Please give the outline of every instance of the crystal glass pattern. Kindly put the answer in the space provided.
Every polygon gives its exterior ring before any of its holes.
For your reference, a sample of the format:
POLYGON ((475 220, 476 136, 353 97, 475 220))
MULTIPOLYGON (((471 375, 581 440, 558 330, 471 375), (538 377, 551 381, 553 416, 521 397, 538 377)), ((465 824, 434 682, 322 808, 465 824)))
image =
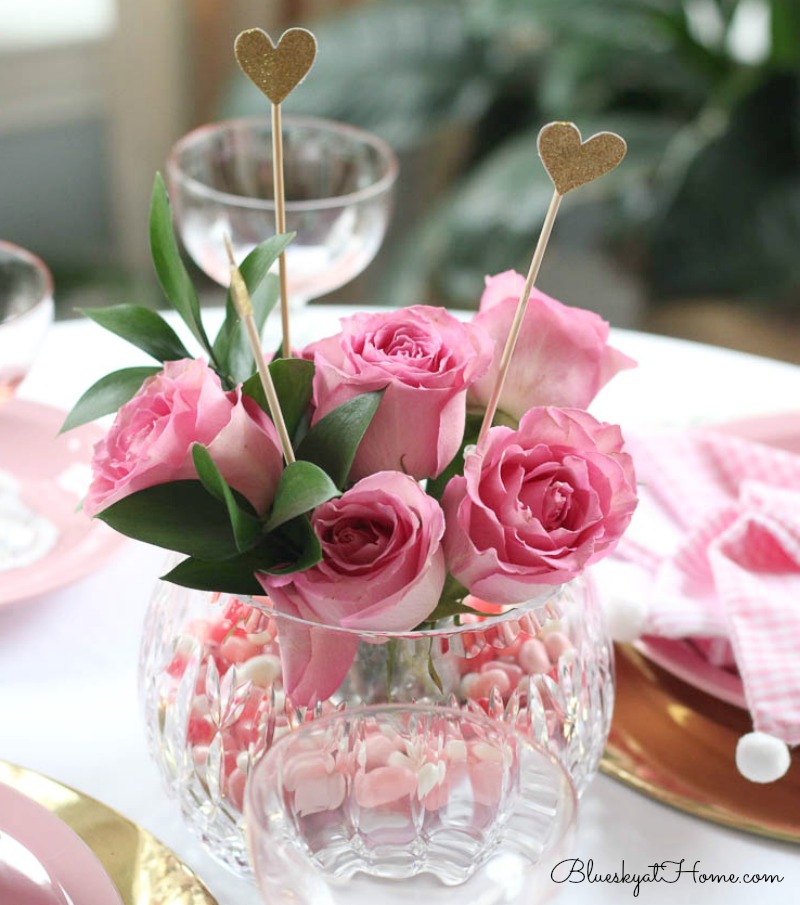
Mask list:
POLYGON ((613 648, 605 633, 600 609, 590 582, 581 578, 554 590, 550 596, 501 615, 462 617, 462 622, 423 632, 355 634, 342 629, 313 626, 314 632, 332 632, 341 644, 356 648, 352 665, 333 697, 310 708, 295 705, 284 689, 280 656, 281 629, 294 620, 271 611, 267 600, 195 592, 160 582, 146 618, 141 654, 140 677, 151 749, 171 791, 179 800, 186 819, 215 856, 236 869, 248 870, 242 816, 246 780, 252 767, 276 741, 305 722, 327 716, 341 708, 384 703, 436 702, 487 716, 513 727, 560 758, 580 792, 594 775, 608 734, 613 703, 613 648))
POLYGON ((553 864, 564 857, 576 811, 576 796, 569 776, 555 756, 505 723, 477 713, 430 705, 389 705, 344 710, 303 725, 276 743, 255 768, 248 784, 245 813, 250 854, 265 903, 277 905, 401 905, 415 896, 428 905, 469 902, 496 905, 541 903, 554 888, 548 874, 553 864))

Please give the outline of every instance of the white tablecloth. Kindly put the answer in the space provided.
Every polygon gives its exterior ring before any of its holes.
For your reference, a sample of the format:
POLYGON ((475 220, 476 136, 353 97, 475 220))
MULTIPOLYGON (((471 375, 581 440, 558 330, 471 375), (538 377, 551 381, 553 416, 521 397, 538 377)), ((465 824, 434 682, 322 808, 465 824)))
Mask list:
MULTIPOLYGON (((206 855, 182 825, 175 803, 166 797, 157 772, 146 751, 136 680, 139 631, 149 594, 162 564, 164 552, 130 542, 108 563, 83 580, 38 599, 0 608, 0 758, 40 771, 96 797, 147 828, 175 850, 203 878, 222 905, 255 905, 258 896, 249 884, 235 878, 206 855)), ((654 862, 685 859, 686 868, 697 862, 705 873, 778 873, 786 879, 774 885, 695 884, 689 875, 676 882, 644 885, 637 900, 649 904, 699 905, 751 903, 755 898, 770 905, 797 903, 800 878, 800 848, 726 830, 664 807, 601 775, 584 796, 573 857, 593 861, 596 873, 643 872, 654 862)), ((725 421, 763 412, 782 412, 800 408, 800 368, 708 347, 618 330, 613 343, 639 361, 639 369, 621 374, 603 391, 592 409, 597 416, 633 427, 725 421)), ((148 362, 130 346, 85 320, 56 324, 19 396, 68 408, 93 381, 112 369, 148 362)), ((562 885, 558 901, 564 905, 617 903, 633 899, 634 886, 584 882, 562 885)), ((311 308, 296 319, 295 344, 333 332, 342 308, 311 308)), ((210 311, 210 324, 220 315, 210 311)))

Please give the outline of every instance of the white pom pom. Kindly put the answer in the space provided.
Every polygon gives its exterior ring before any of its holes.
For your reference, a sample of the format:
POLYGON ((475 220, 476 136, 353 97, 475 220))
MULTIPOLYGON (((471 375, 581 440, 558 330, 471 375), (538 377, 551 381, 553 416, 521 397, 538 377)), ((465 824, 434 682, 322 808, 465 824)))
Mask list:
POLYGON ((647 615, 647 607, 643 598, 624 597, 616 595, 606 595, 603 601, 607 628, 612 639, 621 642, 631 642, 640 637, 643 631, 647 615))
POLYGON ((652 592, 652 577, 644 570, 638 566, 608 558, 592 566, 592 574, 598 588, 599 596, 605 613, 607 629, 613 640, 623 642, 630 642, 639 638, 644 631, 649 611, 648 601, 652 592))
POLYGON ((736 764, 739 771, 746 779, 756 783, 768 783, 776 781, 785 775, 791 763, 791 756, 788 746, 778 738, 759 731, 754 731, 739 738, 736 749, 736 764))

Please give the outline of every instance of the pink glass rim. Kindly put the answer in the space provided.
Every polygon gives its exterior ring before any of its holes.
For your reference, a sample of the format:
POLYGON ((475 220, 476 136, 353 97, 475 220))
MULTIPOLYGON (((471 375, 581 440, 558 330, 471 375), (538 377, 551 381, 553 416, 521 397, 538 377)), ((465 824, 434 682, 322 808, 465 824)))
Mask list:
POLYGON ((6 324, 23 317, 40 305, 52 300, 54 285, 52 275, 48 267, 40 257, 24 248, 6 240, 0 239, 0 264, 4 256, 10 259, 15 259, 26 263, 32 267, 43 281, 42 290, 39 296, 26 310, 14 315, 8 319, 0 322, 6 324))
MULTIPOLYGON (((553 599, 565 585, 559 585, 553 587, 548 593, 513 607, 505 613, 497 614, 483 614, 476 610, 476 614, 484 617, 481 622, 447 626, 425 630, 393 631, 382 631, 352 628, 307 620, 300 617, 282 613, 270 606, 265 606, 261 601, 269 598, 254 597, 246 595, 231 595, 251 604, 264 613, 306 628, 335 632, 348 636, 381 641, 396 639, 412 641, 421 639, 453 637, 468 632, 482 632, 507 622, 529 617, 537 619, 541 616, 549 617, 553 599)), ((575 581, 585 581, 588 595, 594 595, 594 588, 590 580, 584 575, 575 581)))
MULTIPOLYGON (((374 148, 385 163, 386 172, 372 185, 343 195, 304 201, 285 201, 286 212, 302 212, 351 206, 379 196, 390 189, 396 180, 399 168, 396 154, 385 141, 372 133, 347 124, 321 118, 287 116, 282 119, 283 132, 293 127, 314 128, 343 135, 374 148)), ((197 141, 233 128, 265 126, 267 133, 271 133, 271 121, 263 117, 240 117, 202 125, 183 136, 174 144, 168 155, 167 166, 169 177, 196 193, 223 204, 253 209, 274 210, 274 201, 233 194, 216 189, 186 174, 179 161, 181 153, 197 141)))
MULTIPOLYGON (((253 775, 247 784, 246 803, 254 805, 257 784, 257 774, 267 769, 266 765, 283 757, 284 749, 288 749, 304 733, 326 730, 343 719, 371 718, 381 714, 398 714, 405 713, 440 717, 460 724, 469 723, 484 726, 489 730, 514 738, 521 745, 535 752, 540 758, 548 763, 561 778, 568 797, 568 814, 564 824, 567 828, 574 822, 578 807, 578 796, 573 780, 560 759, 545 747, 509 723, 494 719, 485 714, 434 703, 388 703, 348 707, 303 723, 291 731, 283 735, 272 744, 255 766, 253 775)), ((258 815, 258 808, 253 806, 249 809, 258 815)))

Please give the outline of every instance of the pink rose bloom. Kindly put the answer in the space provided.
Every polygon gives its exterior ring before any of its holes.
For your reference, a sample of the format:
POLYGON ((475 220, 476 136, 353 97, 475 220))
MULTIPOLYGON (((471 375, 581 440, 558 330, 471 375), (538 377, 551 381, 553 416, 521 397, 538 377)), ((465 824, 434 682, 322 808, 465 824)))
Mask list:
POLYGON ((408 631, 426 618, 436 606, 445 580, 444 555, 440 545, 444 530, 444 516, 437 502, 426 494, 413 479, 393 471, 365 477, 344 494, 317 507, 310 521, 321 543, 323 560, 309 569, 283 576, 256 574, 278 613, 324 624, 318 630, 277 616, 285 689, 296 705, 326 700, 339 687, 354 658, 358 642, 356 635, 323 627, 336 625, 353 631, 408 631))
MULTIPOLYGON (((499 403, 499 409, 518 420, 530 407, 541 405, 587 408, 602 387, 620 370, 635 367, 634 360, 608 345, 609 324, 593 312, 565 305, 533 288, 499 403)), ((513 270, 487 278, 478 313, 472 320, 494 340, 495 350, 490 370, 469 389, 469 405, 486 408, 498 373, 500 360, 526 279, 513 270)))
POLYGON ((308 346, 303 355, 314 360, 316 370, 314 380, 315 422, 339 405, 364 392, 386 388, 380 406, 358 449, 351 474, 353 480, 381 470, 398 470, 419 479, 438 476, 459 449, 465 426, 467 388, 488 369, 492 352, 491 343, 479 328, 461 322, 440 308, 415 306, 376 314, 359 314, 342 319, 342 333, 308 346))
POLYGON ((599 422, 587 413, 576 409, 533 408, 522 417, 517 432, 506 427, 492 427, 480 449, 465 456, 464 476, 455 476, 447 485, 442 501, 447 527, 444 543, 449 571, 475 596, 501 604, 521 603, 538 595, 547 587, 568 581, 613 549, 629 522, 637 502, 632 458, 622 451, 623 441, 619 427, 599 422))
POLYGON ((106 437, 95 446, 92 464, 93 479, 83 508, 92 516, 134 492, 166 482, 197 478, 191 454, 192 445, 197 441, 205 445, 229 485, 244 495, 260 514, 271 504, 282 467, 282 457, 276 431, 268 416, 239 390, 224 392, 218 377, 201 358, 165 362, 163 371, 147 379, 134 397, 121 407, 106 437))

